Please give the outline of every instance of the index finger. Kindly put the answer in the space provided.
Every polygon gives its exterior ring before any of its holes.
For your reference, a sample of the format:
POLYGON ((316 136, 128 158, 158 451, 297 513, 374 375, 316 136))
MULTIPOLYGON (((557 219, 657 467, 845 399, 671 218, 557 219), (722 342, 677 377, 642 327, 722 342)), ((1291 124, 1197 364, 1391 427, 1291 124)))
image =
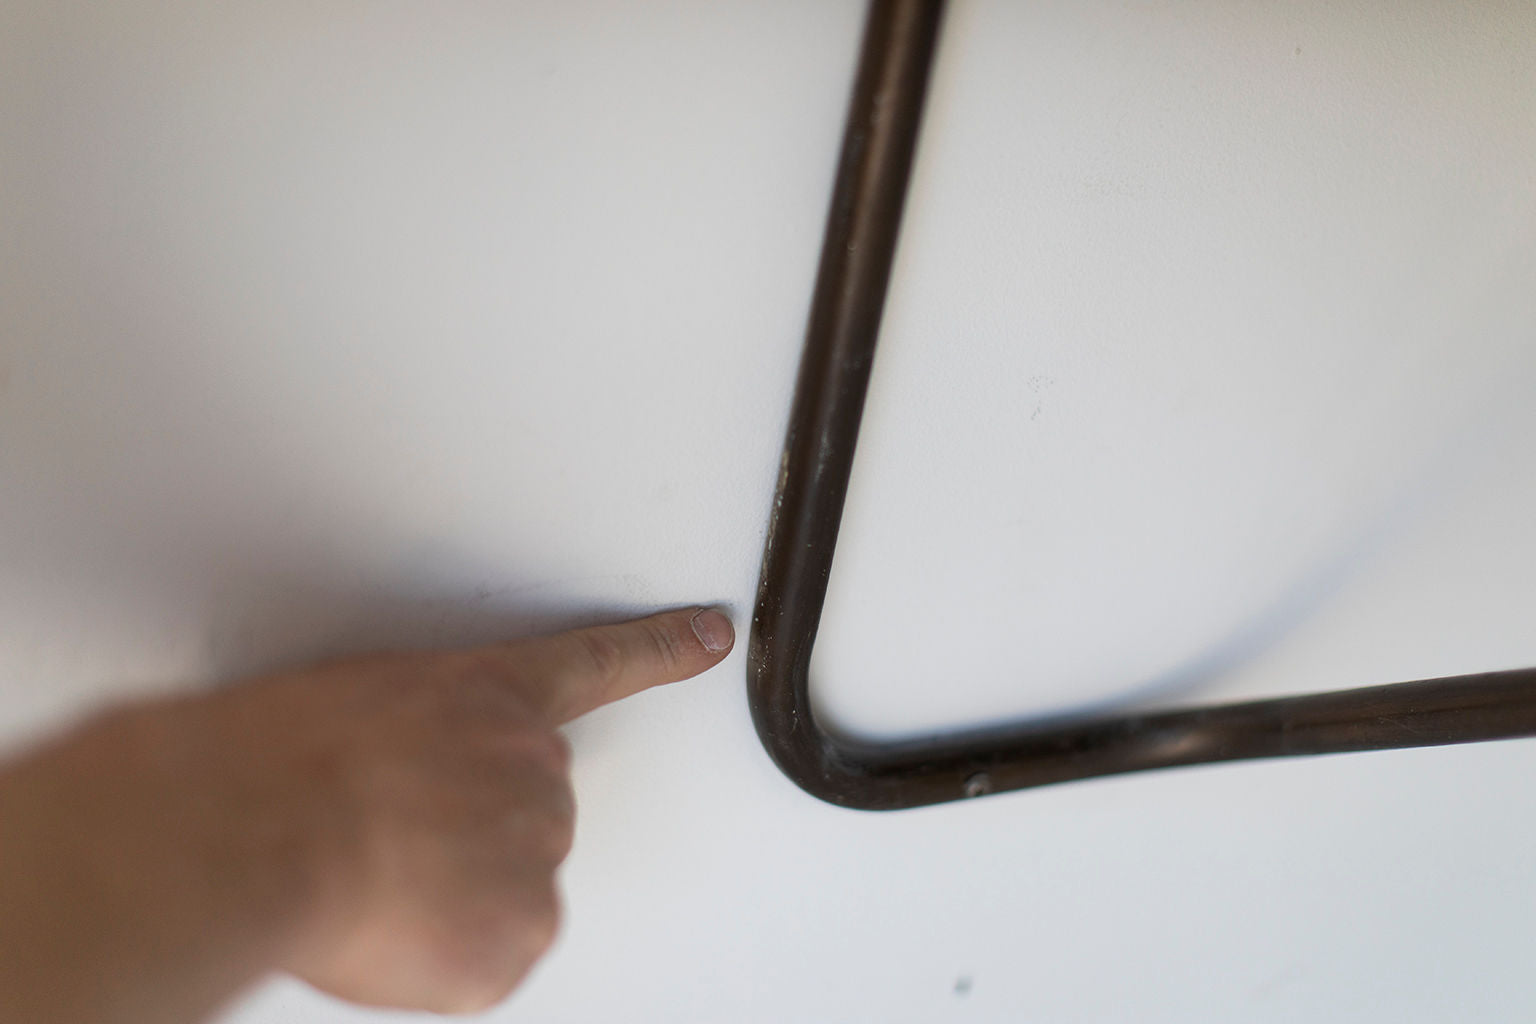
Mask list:
POLYGON ((715 609, 696 608, 662 613, 623 623, 575 630, 501 649, 514 663, 509 666, 520 696, 524 696, 537 712, 558 725, 596 708, 655 686, 684 680, 712 668, 728 655, 734 643, 734 630, 728 618, 715 609))

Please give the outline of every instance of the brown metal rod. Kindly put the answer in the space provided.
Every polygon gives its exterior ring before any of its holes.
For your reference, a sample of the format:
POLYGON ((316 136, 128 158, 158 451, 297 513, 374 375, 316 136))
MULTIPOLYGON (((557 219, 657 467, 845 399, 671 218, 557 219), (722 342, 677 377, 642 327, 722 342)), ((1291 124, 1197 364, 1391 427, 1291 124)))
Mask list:
POLYGON ((766 749, 785 774, 807 791, 830 802, 863 809, 895 809, 1096 776, 1221 761, 1462 743, 1536 735, 1536 668, 1455 677, 1230 705, 1017 726, 895 744, 857 744, 820 728, 808 700, 809 663, 827 588, 943 7, 941 0, 873 0, 868 16, 770 523, 749 648, 748 696, 756 728, 766 749))

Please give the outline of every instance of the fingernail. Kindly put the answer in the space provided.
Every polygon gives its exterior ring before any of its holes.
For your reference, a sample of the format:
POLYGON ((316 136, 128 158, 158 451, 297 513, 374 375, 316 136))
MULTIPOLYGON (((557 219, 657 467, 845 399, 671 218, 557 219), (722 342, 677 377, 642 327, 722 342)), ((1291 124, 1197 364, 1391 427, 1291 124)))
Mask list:
POLYGON ((728 649, 732 644, 734 637, 734 629, 729 620, 721 613, 712 609, 703 609, 694 615, 691 621, 692 629, 699 640, 708 651, 716 653, 728 649))

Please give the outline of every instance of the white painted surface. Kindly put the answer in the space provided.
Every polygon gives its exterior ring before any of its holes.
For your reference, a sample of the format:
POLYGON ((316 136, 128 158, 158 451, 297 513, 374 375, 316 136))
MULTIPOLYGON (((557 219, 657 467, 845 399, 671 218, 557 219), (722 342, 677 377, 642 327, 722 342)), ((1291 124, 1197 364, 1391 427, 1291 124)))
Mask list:
MULTIPOLYGON (((207 681, 340 649, 477 639, 684 601, 723 599, 746 620, 858 27, 858 5, 391 3, 94 6, 11 0, 0 11, 0 715, 12 742, 108 696, 207 681)), ((817 668, 820 700, 848 728, 893 733, 1129 696, 1217 698, 1527 663, 1536 658, 1530 331, 1536 322, 1536 10, 1527 5, 1086 5, 959 4, 950 23, 817 668)), ((746 721, 739 654, 710 676, 598 713, 574 728, 583 815, 561 947, 495 1021, 1512 1020, 1528 1013, 1536 932, 1536 744, 1522 743, 1199 770, 1112 780, 882 817, 838 811, 799 794, 767 764, 746 721)), ((278 983, 232 1013, 237 1024, 386 1020, 278 983)))

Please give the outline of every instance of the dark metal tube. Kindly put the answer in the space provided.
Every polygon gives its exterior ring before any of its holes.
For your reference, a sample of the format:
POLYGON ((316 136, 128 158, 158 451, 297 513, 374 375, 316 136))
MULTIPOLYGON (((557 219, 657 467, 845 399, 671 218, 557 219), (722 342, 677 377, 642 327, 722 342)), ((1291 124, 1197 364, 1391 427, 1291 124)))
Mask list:
POLYGON ((808 696, 809 665, 830 573, 943 5, 937 0, 873 0, 867 21, 767 540, 749 648, 748 695, 755 726, 766 749, 783 771, 806 791, 836 804, 865 809, 901 808, 1096 776, 1221 761, 1460 743, 1536 735, 1536 668, 1439 679, 1222 706, 1032 724, 894 744, 864 745, 832 734, 818 726, 808 696))

